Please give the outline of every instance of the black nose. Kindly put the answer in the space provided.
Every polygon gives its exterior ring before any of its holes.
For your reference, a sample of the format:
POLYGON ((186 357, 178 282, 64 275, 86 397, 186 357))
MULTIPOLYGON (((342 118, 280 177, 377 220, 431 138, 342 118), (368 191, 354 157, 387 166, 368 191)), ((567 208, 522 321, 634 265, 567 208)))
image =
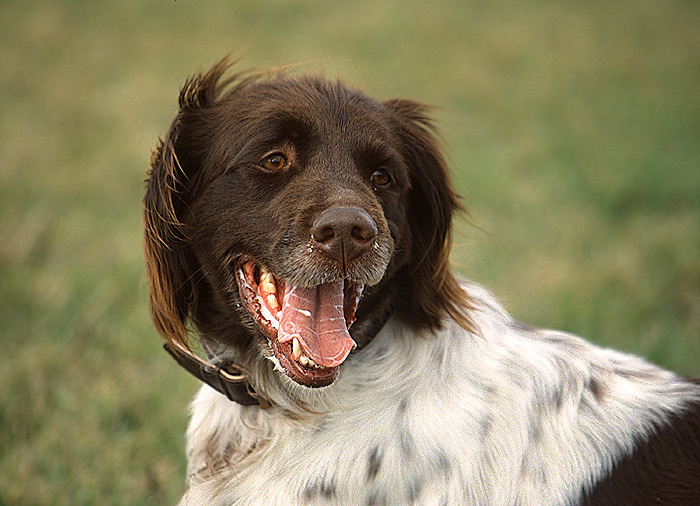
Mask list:
POLYGON ((312 226, 311 233, 312 239, 323 253, 329 258, 337 261, 344 266, 370 249, 378 232, 376 224, 370 215, 362 209, 354 207, 334 207, 326 210, 316 219, 312 226))

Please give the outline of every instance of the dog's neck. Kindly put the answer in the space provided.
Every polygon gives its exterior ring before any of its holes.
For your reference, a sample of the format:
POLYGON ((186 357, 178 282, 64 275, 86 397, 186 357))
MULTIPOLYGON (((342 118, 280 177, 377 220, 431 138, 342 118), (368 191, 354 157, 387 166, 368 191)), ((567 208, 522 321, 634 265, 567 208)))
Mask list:
MULTIPOLYGON (((254 388, 256 369, 260 367, 260 361, 255 359, 250 360, 251 356, 258 358, 260 354, 253 343, 262 339, 256 328, 251 328, 239 321, 234 323, 237 328, 235 333, 240 339, 227 339, 215 336, 206 331, 198 338, 207 355, 207 361, 185 347, 166 343, 165 348, 181 367, 185 369, 198 379, 223 394, 231 401, 245 406, 256 405, 267 408, 272 403, 254 388), (245 350, 239 348, 247 345, 251 347, 245 350)), ((350 333, 357 345, 356 352, 369 344, 387 323, 393 312, 393 293, 391 289, 374 291, 370 289, 361 302, 357 312, 357 321, 350 327, 350 333)), ((266 367, 272 367, 272 363, 262 360, 266 367)))
MULTIPOLYGON (((270 407, 270 401, 257 393, 251 383, 250 373, 233 358, 224 345, 215 345, 204 343, 210 361, 206 361, 187 348, 173 343, 165 343, 164 348, 178 364, 199 380, 223 394, 231 401, 246 406, 257 405, 263 408, 270 407)), ((362 349, 373 340, 389 319, 392 313, 390 299, 386 298, 377 301, 369 300, 365 307, 370 308, 368 312, 371 316, 361 319, 353 325, 351 334, 357 343, 357 350, 362 349)))
POLYGON ((368 295, 362 302, 357 312, 357 321, 350 327, 350 333, 357 345, 357 350, 361 349, 371 342, 386 324, 392 314, 393 310, 390 297, 379 298, 375 299, 372 295, 368 295))

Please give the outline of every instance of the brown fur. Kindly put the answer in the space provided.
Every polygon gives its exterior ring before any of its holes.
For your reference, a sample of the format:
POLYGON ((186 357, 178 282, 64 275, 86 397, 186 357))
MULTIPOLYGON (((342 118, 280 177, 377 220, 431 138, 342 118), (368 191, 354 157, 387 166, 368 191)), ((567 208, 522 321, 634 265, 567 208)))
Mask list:
MULTIPOLYGON (((390 311, 416 329, 438 329, 446 316, 459 320, 465 328, 472 328, 467 311, 472 306, 448 268, 451 218, 461 207, 447 175, 446 165, 434 138, 426 106, 406 100, 375 101, 340 84, 315 78, 241 74, 225 77, 232 63, 225 59, 208 71, 188 79, 179 96, 180 109, 164 140, 160 141, 153 154, 144 202, 145 236, 144 243, 152 318, 163 339, 188 345, 191 333, 245 348, 257 332, 242 312, 233 309, 239 301, 229 265, 235 255, 250 254, 274 262, 265 246, 284 244, 283 232, 303 230, 310 217, 290 213, 285 207, 297 205, 297 199, 309 203, 304 213, 317 213, 342 195, 355 204, 366 207, 379 223, 387 223, 396 248, 383 280, 376 286, 368 288, 358 310, 358 321, 351 331, 358 344, 366 344, 381 327, 390 311), (396 153, 396 190, 390 196, 378 198, 364 182, 371 167, 359 166, 379 162, 370 151, 348 159, 353 154, 339 149, 327 153, 338 166, 321 167, 326 146, 317 144, 319 135, 326 135, 325 144, 334 144, 333 132, 337 138, 358 136, 358 141, 385 153, 396 153), (296 175, 282 174, 271 176, 250 172, 250 162, 239 159, 258 147, 250 144, 272 138, 298 157, 296 175), (227 188, 248 187, 234 198, 247 204, 233 210, 227 188), (264 233, 248 225, 260 219, 266 223, 264 233), (267 205, 272 193, 282 205, 275 209, 267 205), (282 118, 276 123, 259 123, 260 119, 282 118), (265 235, 267 245, 250 246, 265 235), (301 135, 304 144, 295 145, 295 135, 301 135), (228 229, 230 236, 220 237, 219 230, 228 229), (304 131, 318 127, 319 134, 304 131), (285 194, 294 188, 294 198, 285 194)), ((303 243, 302 236, 290 240, 303 243)))

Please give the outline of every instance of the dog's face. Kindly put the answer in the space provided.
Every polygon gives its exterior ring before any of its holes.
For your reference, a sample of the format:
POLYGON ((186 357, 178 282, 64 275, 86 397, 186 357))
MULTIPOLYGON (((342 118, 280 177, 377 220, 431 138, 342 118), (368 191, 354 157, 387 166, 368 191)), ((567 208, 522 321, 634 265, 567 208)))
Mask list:
POLYGON ((388 127, 388 117, 367 98, 312 80, 256 83, 237 93, 216 114, 212 151, 216 158, 209 163, 216 175, 199 197, 191 203, 192 250, 216 294, 225 295, 224 306, 240 303, 239 318, 250 327, 255 324, 284 370, 293 380, 306 385, 326 385, 334 379, 338 368, 355 345, 348 332, 363 291, 381 282, 391 263, 403 263, 394 250, 405 250, 401 242, 410 237, 404 207, 409 184, 406 166, 388 139, 395 135, 388 127), (240 123, 230 121, 238 116, 246 119, 240 123))
POLYGON ((167 340, 184 341, 189 324, 201 338, 235 348, 238 355, 266 355, 297 383, 315 387, 331 384, 351 350, 368 342, 392 312, 416 327, 436 328, 446 311, 452 313, 465 306, 445 265, 451 214, 458 206, 441 157, 427 129, 422 106, 406 101, 377 102, 342 85, 312 78, 239 79, 222 82, 225 63, 189 81, 180 95, 181 109, 168 134, 154 154, 146 198, 146 256, 151 292, 151 307, 156 325, 167 340))

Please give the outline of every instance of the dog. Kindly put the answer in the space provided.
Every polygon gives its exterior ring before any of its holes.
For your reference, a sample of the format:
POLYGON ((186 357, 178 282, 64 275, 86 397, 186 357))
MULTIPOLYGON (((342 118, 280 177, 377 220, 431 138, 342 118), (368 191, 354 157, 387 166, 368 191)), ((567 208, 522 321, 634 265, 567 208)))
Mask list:
POLYGON ((448 266, 452 217, 463 209, 453 187, 426 106, 404 99, 377 101, 338 82, 316 77, 234 71, 228 58, 188 79, 179 96, 179 112, 153 153, 145 197, 145 253, 152 319, 168 350, 180 364, 205 383, 194 400, 187 434, 188 486, 181 505, 423 505, 523 506, 530 505, 700 505, 700 385, 629 355, 598 347, 567 333, 534 328, 515 321, 487 290, 452 273, 448 266))

